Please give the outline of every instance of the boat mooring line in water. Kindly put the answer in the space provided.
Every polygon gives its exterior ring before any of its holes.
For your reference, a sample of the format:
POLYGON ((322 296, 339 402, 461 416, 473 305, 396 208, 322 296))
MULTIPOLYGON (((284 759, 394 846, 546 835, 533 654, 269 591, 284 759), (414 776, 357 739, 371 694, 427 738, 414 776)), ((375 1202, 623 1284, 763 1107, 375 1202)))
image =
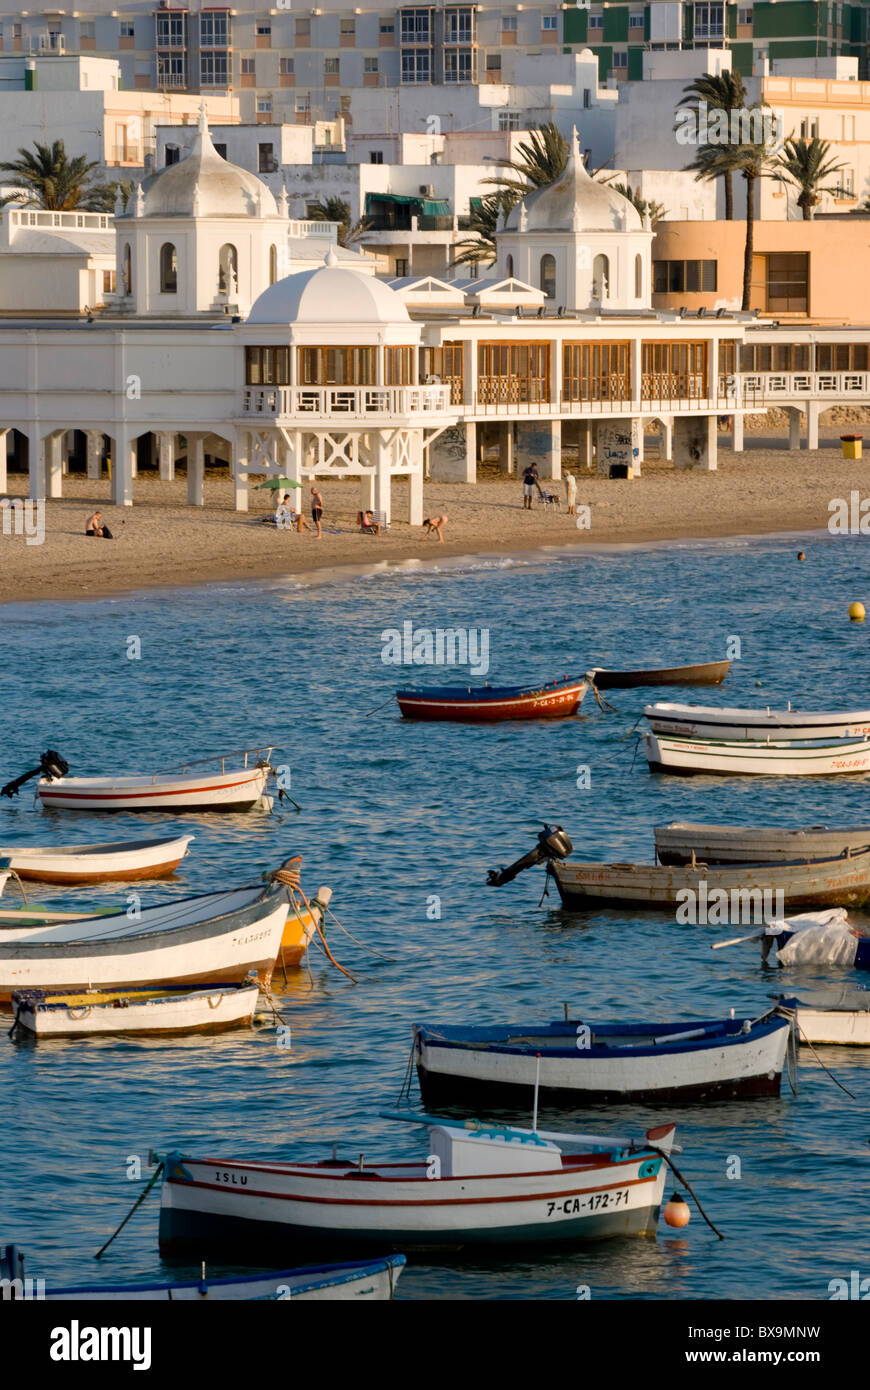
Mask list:
POLYGON ((98 1260, 124 1227, 147 1196, 156 1182, 163 1172, 164 1164, 159 1161, 156 1170, 143 1191, 136 1200, 133 1206, 117 1228, 97 1253, 94 1258, 98 1260))

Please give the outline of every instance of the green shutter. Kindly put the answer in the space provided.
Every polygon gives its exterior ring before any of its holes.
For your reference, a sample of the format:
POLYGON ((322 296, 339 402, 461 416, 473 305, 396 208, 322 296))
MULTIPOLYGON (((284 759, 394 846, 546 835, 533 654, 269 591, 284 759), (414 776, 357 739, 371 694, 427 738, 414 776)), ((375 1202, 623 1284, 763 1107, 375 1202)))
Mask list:
POLYGON ((726 19, 726 35, 733 40, 736 36, 737 24, 737 5, 730 3, 726 5, 725 13, 726 19))
POLYGON ((599 67, 599 79, 604 80, 608 74, 612 66, 612 47, 606 46, 592 46, 591 51, 598 57, 599 67))
POLYGON ((795 37, 813 38, 826 35, 827 17, 827 6, 810 0, 779 0, 778 3, 755 3, 753 10, 753 38, 772 38, 795 37))
POLYGON ((628 80, 635 81, 640 81, 643 77, 643 50, 640 46, 629 48, 628 53, 628 80))
POLYGON ((732 57, 732 66, 734 71, 744 77, 752 76, 753 60, 753 42, 741 42, 732 44, 730 50, 732 57))
POLYGON ((650 16, 651 8, 649 4, 644 7, 644 38, 645 42, 650 42, 650 16))
POLYGON ((588 29, 588 12, 585 8, 563 11, 563 23, 564 27, 563 34, 564 42, 568 44, 586 44, 588 29))
POLYGON ((604 10, 603 19, 603 38, 607 43, 620 42, 627 42, 629 30, 629 6, 624 4, 617 6, 612 5, 604 10))
POLYGON ((683 6, 683 38, 684 42, 689 42, 693 41, 694 33, 693 27, 694 21, 694 11, 690 3, 683 6))
POLYGON ((818 51, 818 45, 816 39, 806 39, 802 40, 780 41, 771 41, 768 48, 769 57, 772 63, 776 59, 788 59, 819 56, 818 51))

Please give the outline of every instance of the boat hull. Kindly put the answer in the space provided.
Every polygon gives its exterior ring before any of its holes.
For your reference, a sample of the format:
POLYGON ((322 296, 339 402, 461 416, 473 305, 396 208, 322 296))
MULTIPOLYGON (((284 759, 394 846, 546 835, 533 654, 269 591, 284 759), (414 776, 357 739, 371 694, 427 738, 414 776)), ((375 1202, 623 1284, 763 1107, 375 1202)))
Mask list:
POLYGON ((753 828, 676 823, 663 827, 656 827, 654 833, 657 859, 664 865, 681 865, 690 863, 694 854, 696 861, 708 864, 764 864, 835 859, 856 854, 870 847, 870 825, 836 829, 823 827, 802 829, 774 828, 753 828))
MULTIPOLYGON (((698 1102, 779 1095, 789 1032, 788 1020, 778 1019, 747 1034, 702 1042, 625 1049, 622 1056, 603 1046, 578 1051, 574 1024, 557 1047, 543 1033, 536 1042, 524 1047, 439 1041, 427 1030, 416 1035, 415 1054, 422 1099, 427 1108, 456 1104, 490 1108, 500 1105, 527 1106, 539 1076, 540 1095, 550 1104, 578 1105, 608 1103, 698 1102)), ((690 1031, 710 1024, 687 1022, 681 1025, 657 1025, 663 1031, 678 1028, 690 1031)))
POLYGON ((103 1001, 97 992, 75 996, 68 1004, 62 996, 43 991, 16 992, 12 998, 13 1015, 20 1028, 39 1038, 119 1034, 172 1035, 194 1032, 215 1032, 251 1024, 259 995, 259 986, 240 987, 219 985, 210 990, 189 992, 183 990, 161 998, 153 991, 150 998, 134 994, 103 1001), (48 998, 33 997, 46 994, 48 998))
POLYGON ((520 719, 565 718, 576 714, 588 689, 588 682, 582 680, 565 684, 522 690, 488 691, 483 689, 454 694, 443 691, 399 691, 397 697, 402 716, 407 719, 465 722, 498 722, 520 719))
POLYGON ((628 671, 597 669, 590 673, 599 689, 631 688, 645 686, 691 685, 700 686, 721 684, 727 675, 731 664, 730 660, 668 668, 650 668, 628 671))
POLYGON ((130 844, 80 846, 75 853, 63 853, 47 848, 38 850, 10 848, 0 850, 0 858, 10 857, 11 865, 20 878, 33 881, 70 885, 161 878, 173 874, 187 853, 192 836, 130 844))
MULTIPOLYGON (((756 898, 736 897, 734 914, 742 923, 763 920, 766 892, 769 904, 776 905, 776 893, 783 893, 782 903, 788 908, 805 907, 856 906, 870 901, 870 850, 852 858, 803 864, 742 865, 730 867, 579 864, 555 860, 550 867, 564 906, 585 908, 606 903, 675 910, 688 900, 677 895, 691 889, 697 905, 708 904, 708 921, 715 901, 713 893, 728 893, 730 909, 732 894, 757 894, 756 898)), ((723 917, 717 911, 712 926, 731 919, 731 913, 723 917)))
POLYGON ((851 711, 844 714, 808 714, 795 711, 781 711, 738 709, 728 710, 709 707, 660 703, 645 707, 644 712, 652 732, 698 739, 748 741, 833 739, 870 737, 870 710, 851 711))
POLYGON ((813 776, 843 774, 866 774, 870 769, 870 739, 851 741, 842 746, 814 747, 772 743, 685 739, 645 733, 644 748, 650 771, 683 775, 720 775, 813 776))
POLYGON ((462 1247, 569 1244, 615 1236, 655 1233, 666 1171, 662 1158, 644 1151, 627 1159, 543 1173, 426 1180, 426 1164, 380 1165, 360 1173, 354 1168, 331 1175, 328 1165, 305 1170, 182 1158, 183 1168, 190 1178, 163 1180, 159 1240, 161 1253, 254 1251, 265 1253, 301 1246, 341 1244, 345 1249, 370 1248, 411 1251, 462 1247))
POLYGON ((797 1008, 798 1041, 802 1044, 857 1046, 870 1046, 870 1008, 862 1010, 829 1010, 808 1008, 802 1005, 797 1008))
POLYGON ((266 768, 251 768, 227 773, 204 774, 159 780, 155 778, 64 778, 52 781, 41 779, 37 785, 37 792, 45 809, 145 812, 160 811, 232 812, 252 809, 264 794, 268 776, 266 768))

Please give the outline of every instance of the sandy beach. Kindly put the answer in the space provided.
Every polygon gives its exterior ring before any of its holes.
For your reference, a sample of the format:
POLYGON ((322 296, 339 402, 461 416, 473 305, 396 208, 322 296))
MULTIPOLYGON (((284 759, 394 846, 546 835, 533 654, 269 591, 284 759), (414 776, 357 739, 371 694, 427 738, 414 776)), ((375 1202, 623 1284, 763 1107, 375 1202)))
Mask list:
MULTIPOLYGON (((407 487, 401 478, 393 484, 393 522, 387 535, 360 535, 356 523, 360 492, 356 481, 318 481, 325 500, 324 538, 274 529, 261 520, 273 505, 270 493, 250 487, 250 512, 235 513, 227 473, 207 476, 204 508, 187 508, 185 476, 168 483, 146 473, 134 480, 134 508, 112 507, 108 478, 98 482, 73 473, 64 478, 64 498, 46 503, 44 542, 30 545, 24 535, 0 533, 0 592, 3 602, 92 597, 146 588, 277 578, 320 571, 338 574, 342 568, 480 554, 504 554, 536 549, 819 530, 827 527, 830 500, 863 490, 870 496, 870 460, 843 461, 834 431, 818 451, 789 451, 777 440, 759 438, 741 455, 720 442, 718 472, 676 472, 669 464, 646 458, 641 479, 615 481, 578 471, 578 504, 590 507, 591 526, 582 529, 566 514, 563 485, 558 485, 560 512, 536 504, 531 513, 522 511, 520 482, 484 465, 476 486, 427 482, 424 494, 425 514, 447 513, 443 545, 407 524, 407 487), (109 542, 84 537, 85 519, 99 505, 115 538, 109 542)), ((10 473, 7 496, 26 495, 26 477, 10 473)))

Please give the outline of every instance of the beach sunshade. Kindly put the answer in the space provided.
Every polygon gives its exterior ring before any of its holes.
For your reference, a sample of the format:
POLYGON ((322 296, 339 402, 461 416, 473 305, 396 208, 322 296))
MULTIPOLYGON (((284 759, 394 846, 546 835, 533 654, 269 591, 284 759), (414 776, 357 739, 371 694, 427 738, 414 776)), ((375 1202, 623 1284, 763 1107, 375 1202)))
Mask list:
POLYGON ((283 477, 270 477, 256 487, 259 489, 296 488, 301 488, 302 484, 300 482, 283 477))

